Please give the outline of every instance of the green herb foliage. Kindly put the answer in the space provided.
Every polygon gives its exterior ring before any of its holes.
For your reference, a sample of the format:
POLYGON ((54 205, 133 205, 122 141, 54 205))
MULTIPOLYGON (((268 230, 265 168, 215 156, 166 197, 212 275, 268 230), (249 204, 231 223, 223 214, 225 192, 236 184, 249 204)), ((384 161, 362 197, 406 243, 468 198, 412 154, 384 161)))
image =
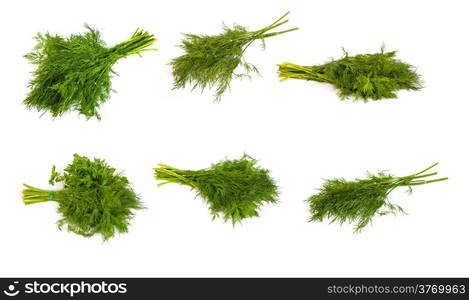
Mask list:
POLYGON ((87 237, 97 234, 101 234, 104 241, 112 237, 118 232, 126 234, 131 219, 134 215, 133 210, 142 209, 143 207, 138 197, 129 184, 128 179, 109 166, 104 160, 98 159, 91 160, 75 154, 73 162, 64 170, 63 174, 59 174, 54 165, 49 184, 63 183, 62 190, 52 191, 39 189, 25 184, 26 189, 23 190, 23 199, 25 204, 31 204, 49 201, 54 201, 59 204, 58 211, 63 217, 58 221, 59 229, 65 225, 69 231, 87 237))
POLYGON ((246 218, 259 216, 258 211, 264 203, 276 203, 278 194, 276 185, 274 181, 270 176, 268 170, 256 167, 257 161, 249 156, 245 155, 236 160, 224 160, 212 165, 210 168, 199 170, 180 170, 163 164, 159 164, 160 167, 155 169, 155 179, 163 181, 159 186, 169 183, 176 183, 189 186, 197 192, 208 204, 211 212, 214 218, 222 216, 225 221, 231 220, 233 224, 246 218))
POLYGON ((339 90, 338 94, 341 99, 352 98, 356 100, 361 99, 366 103, 369 99, 378 100, 385 98, 397 98, 396 91, 403 89, 408 90, 418 90, 422 88, 420 79, 413 66, 396 59, 396 52, 385 52, 383 45, 380 53, 372 54, 363 54, 350 57, 346 51, 344 57, 338 60, 333 60, 322 65, 312 66, 302 66, 290 63, 283 63, 279 65, 278 74, 282 81, 291 78, 310 80, 332 84, 339 90))
POLYGON ((391 213, 404 212, 400 206, 390 203, 387 196, 396 188, 402 186, 408 187, 410 193, 413 186, 446 180, 447 178, 443 178, 427 180, 427 177, 434 176, 438 172, 428 173, 426 172, 438 164, 435 164, 422 171, 412 175, 401 177, 397 177, 381 172, 376 175, 370 174, 364 179, 357 179, 353 181, 347 181, 341 178, 339 179, 326 180, 318 194, 312 196, 307 200, 310 206, 311 217, 309 221, 322 221, 327 218, 331 222, 338 222, 341 224, 345 222, 355 223, 355 232, 358 232, 371 222, 372 218, 377 215, 385 215, 391 213))
POLYGON ((157 49, 144 49, 157 41, 154 37, 145 31, 137 29, 130 39, 126 41, 109 48, 105 44, 97 30, 91 28, 86 25, 88 31, 82 35, 78 34, 65 38, 57 35, 45 34, 38 34, 36 38, 37 44, 33 51, 25 56, 31 63, 38 66, 33 73, 33 78, 30 82, 31 91, 23 102, 29 109, 34 108, 42 112, 50 112, 55 118, 69 111, 77 111, 88 118, 95 117, 100 118, 98 111, 99 106, 110 98, 112 67, 118 60, 127 56, 157 49))
POLYGON ((216 87, 215 99, 220 100, 221 96, 228 89, 232 79, 248 76, 250 72, 258 72, 257 68, 244 60, 243 55, 246 49, 256 40, 262 40, 262 45, 264 45, 264 39, 270 37, 292 31, 298 28, 293 28, 288 30, 277 32, 268 32, 288 22, 288 20, 283 19, 289 14, 287 13, 270 25, 257 31, 250 31, 245 27, 239 25, 235 25, 231 28, 224 26, 223 33, 211 36, 207 35, 184 34, 184 39, 180 47, 184 50, 185 54, 172 60, 171 63, 173 70, 174 84, 174 88, 183 88, 187 85, 192 85, 193 89, 198 88, 204 89, 216 87), (244 68, 245 73, 236 74, 235 71, 239 67, 244 68))

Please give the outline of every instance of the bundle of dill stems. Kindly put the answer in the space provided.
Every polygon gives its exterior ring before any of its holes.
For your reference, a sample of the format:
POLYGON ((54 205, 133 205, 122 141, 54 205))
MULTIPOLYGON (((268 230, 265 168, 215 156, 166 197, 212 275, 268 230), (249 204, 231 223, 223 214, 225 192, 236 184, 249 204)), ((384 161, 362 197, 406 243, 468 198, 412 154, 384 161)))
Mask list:
POLYGON ((376 100, 380 100, 386 98, 397 98, 396 91, 401 90, 418 90, 422 88, 422 83, 414 67, 395 58, 397 51, 385 52, 384 46, 381 46, 381 52, 373 54, 362 54, 350 57, 344 49, 344 57, 338 60, 333 60, 322 65, 310 66, 303 66, 286 62, 278 65, 278 75, 282 81, 293 78, 328 83, 334 85, 338 90, 338 94, 341 99, 351 98, 356 100, 361 99, 366 103, 369 99, 376 100))
POLYGON ((231 220, 233 225, 247 218, 260 216, 258 211, 263 204, 277 203, 278 192, 277 187, 274 181, 270 176, 268 170, 257 167, 257 161, 245 154, 240 159, 230 160, 224 160, 212 165, 210 168, 198 170, 182 170, 162 164, 155 170, 155 179, 161 181, 160 186, 170 183, 175 183, 188 186, 197 192, 197 195, 204 199, 208 205, 213 218, 221 217, 226 221, 231 220))
POLYGON ((428 180, 428 177, 437 175, 437 172, 427 172, 439 163, 435 163, 429 167, 417 173, 401 177, 391 175, 384 172, 380 172, 375 175, 369 173, 365 179, 357 179, 353 181, 348 181, 342 178, 336 179, 326 180, 323 185, 318 194, 312 196, 307 200, 310 207, 311 216, 310 221, 322 221, 328 218, 331 223, 336 222, 342 224, 345 222, 355 223, 355 232, 361 231, 365 226, 369 224, 374 216, 380 216, 388 214, 404 213, 404 211, 400 206, 390 203, 388 199, 389 194, 398 187, 407 187, 409 192, 412 192, 412 187, 425 184, 447 180, 447 177, 428 180))
POLYGON ((249 73, 253 72, 258 73, 258 69, 252 64, 245 61, 243 57, 245 51, 255 40, 261 40, 265 49, 264 39, 299 29, 293 28, 277 32, 269 32, 289 21, 283 19, 290 13, 288 12, 282 16, 270 25, 255 31, 250 31, 245 27, 239 25, 235 25, 231 28, 224 26, 223 33, 216 35, 206 35, 184 34, 184 39, 180 46, 184 51, 183 55, 172 60, 171 63, 175 89, 183 88, 187 85, 192 85, 193 89, 199 88, 202 89, 216 87, 215 100, 220 100, 223 93, 229 88, 231 80, 235 78, 249 77, 249 73), (237 68, 243 69, 244 73, 235 73, 237 68))
POLYGON ((53 165, 51 177, 49 181, 51 185, 60 183, 64 186, 59 190, 47 190, 36 188, 24 183, 23 200, 26 205, 51 201, 58 203, 58 212, 63 216, 58 222, 59 229, 65 226, 68 231, 87 237, 97 234, 101 235, 104 241, 110 239, 117 233, 126 233, 135 210, 144 208, 139 198, 130 186, 129 180, 107 164, 104 160, 98 159, 91 160, 86 157, 75 154, 73 162, 64 169, 63 173, 59 174, 53 165))
POLYGON ((83 34, 74 34, 67 38, 56 35, 46 34, 38 34, 36 38, 37 44, 32 52, 24 56, 32 63, 37 66, 29 85, 31 89, 23 103, 30 109, 36 109, 40 112, 50 112, 53 117, 58 117, 69 111, 77 111, 88 119, 92 117, 100 118, 98 111, 99 106, 110 98, 111 86, 111 74, 115 74, 112 68, 115 63, 122 58, 135 54, 139 55, 143 52, 155 50, 146 48, 157 40, 152 35, 138 28, 130 39, 109 48, 101 38, 98 30, 85 25, 87 32, 83 34))

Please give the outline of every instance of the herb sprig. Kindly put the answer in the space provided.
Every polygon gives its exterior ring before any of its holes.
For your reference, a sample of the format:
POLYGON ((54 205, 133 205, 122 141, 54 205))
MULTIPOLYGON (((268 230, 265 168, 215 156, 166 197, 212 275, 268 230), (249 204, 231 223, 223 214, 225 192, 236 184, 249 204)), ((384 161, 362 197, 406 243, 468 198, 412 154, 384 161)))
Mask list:
POLYGON ((53 185, 59 183, 63 183, 63 188, 59 190, 47 190, 36 188, 24 183, 23 200, 26 205, 50 201, 58 202, 58 212, 63 216, 58 222, 59 229, 65 226, 71 232, 87 237, 100 234, 105 241, 114 236, 117 232, 126 234, 135 210, 144 208, 139 199, 130 186, 128 179, 109 166, 104 160, 98 159, 91 160, 86 157, 75 154, 73 162, 65 168, 63 174, 59 174, 54 165, 49 183, 53 185))
POLYGON ((336 222, 343 224, 344 222, 355 223, 355 232, 361 231, 365 226, 369 224, 374 216, 378 215, 395 214, 399 212, 404 213, 404 210, 398 205, 390 203, 388 199, 389 194, 395 189, 402 186, 408 187, 408 191, 412 193, 412 187, 425 184, 447 180, 447 177, 429 180, 426 178, 437 175, 437 172, 427 172, 438 164, 436 163, 417 173, 408 176, 398 177, 382 172, 375 175, 369 173, 365 179, 356 179, 353 181, 348 181, 342 178, 336 179, 326 180, 323 185, 318 194, 312 196, 307 200, 309 204, 311 215, 310 221, 322 221, 325 219, 329 219, 331 223, 336 222))
POLYGON ((289 21, 283 19, 290 13, 288 12, 270 25, 256 31, 250 31, 245 27, 239 25, 235 25, 231 28, 224 26, 223 33, 216 35, 206 35, 184 34, 184 38, 180 47, 185 51, 184 55, 171 60, 172 72, 174 79, 174 88, 178 89, 183 88, 187 85, 192 85, 193 89, 199 88, 202 89, 216 87, 215 100, 220 100, 223 93, 228 89, 233 78, 239 78, 248 76, 252 72, 258 73, 258 69, 252 64, 245 61, 243 57, 245 51, 255 40, 261 40, 264 48, 264 39, 299 29, 293 28, 287 30, 276 32, 269 32, 289 21), (234 73, 239 66, 245 73, 234 73))
POLYGON ((266 203, 276 203, 278 195, 277 187, 274 181, 270 176, 268 170, 256 167, 258 161, 244 154, 240 159, 234 160, 224 160, 212 165, 210 168, 199 170, 181 170, 163 164, 159 164, 159 168, 155 169, 155 180, 164 181, 158 184, 161 186, 170 183, 177 183, 182 185, 186 185, 197 191, 198 196, 202 197, 207 203, 214 218, 221 217, 226 221, 231 220, 232 224, 239 222, 246 218, 255 217, 259 216, 259 210, 262 205, 266 203))
POLYGON ((98 111, 99 106, 110 98, 111 86, 111 74, 115 74, 111 67, 120 59, 135 54, 139 55, 143 52, 157 50, 147 48, 156 41, 154 36, 143 30, 137 29, 130 39, 112 47, 108 48, 97 30, 85 25, 87 32, 83 34, 75 34, 66 38, 56 35, 48 34, 38 34, 36 38, 37 44, 32 52, 24 56, 32 63, 37 66, 29 85, 31 90, 23 103, 30 109, 34 108, 41 112, 49 112, 55 117, 61 116, 65 113, 71 111, 77 111, 88 119, 92 117, 100 118, 98 111))
POLYGON ((344 49, 344 58, 337 60, 333 60, 322 65, 310 66, 303 66, 290 63, 283 63, 278 66, 278 73, 281 81, 292 78, 317 81, 332 84, 338 89, 338 94, 341 99, 351 98, 356 100, 361 99, 366 103, 369 99, 378 100, 386 98, 397 98, 396 91, 401 90, 418 90, 422 88, 422 83, 414 67, 395 58, 397 51, 386 52, 383 45, 381 52, 373 54, 362 54, 350 57, 344 49))

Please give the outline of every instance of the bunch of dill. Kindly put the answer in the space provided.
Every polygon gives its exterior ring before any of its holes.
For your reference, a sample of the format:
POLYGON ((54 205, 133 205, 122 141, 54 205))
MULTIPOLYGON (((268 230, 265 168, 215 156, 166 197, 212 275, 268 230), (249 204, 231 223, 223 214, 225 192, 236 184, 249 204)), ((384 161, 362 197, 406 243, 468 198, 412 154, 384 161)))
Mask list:
POLYGON ((42 112, 50 112, 55 118, 69 111, 77 111, 88 118, 94 117, 101 119, 98 110, 99 106, 110 98, 112 67, 118 60, 127 56, 157 49, 145 49, 157 40, 152 35, 138 28, 129 40, 108 48, 97 30, 85 25, 88 31, 83 34, 74 34, 67 38, 56 35, 46 34, 38 34, 36 38, 37 44, 32 52, 24 56, 32 63, 38 65, 29 84, 31 91, 23 102, 29 109, 34 108, 42 112))
POLYGON ((294 28, 278 32, 268 32, 288 22, 289 21, 283 19, 290 13, 288 12, 270 25, 256 31, 250 31, 245 27, 239 25, 235 25, 231 28, 224 26, 223 33, 216 35, 206 35, 184 34, 185 37, 180 46, 184 51, 184 55, 171 60, 172 72, 174 79, 174 88, 183 88, 187 85, 192 85, 193 89, 198 88, 204 89, 216 87, 215 100, 220 100, 222 95, 228 88, 232 79, 248 76, 250 72, 258 72, 257 68, 244 60, 243 55, 246 49, 256 40, 261 40, 264 47, 264 39, 299 29, 294 28), (245 73, 234 73, 238 67, 244 68, 245 73))
POLYGON ((86 157, 75 154, 73 162, 65 168, 63 174, 59 174, 54 165, 49 183, 52 184, 63 183, 63 189, 52 191, 40 189, 24 184, 23 197, 24 204, 32 204, 50 201, 58 202, 58 212, 63 216, 58 222, 59 229, 66 225, 67 230, 86 237, 100 234, 105 241, 114 236, 117 232, 126 233, 131 220, 134 214, 133 210, 144 208, 138 197, 131 187, 128 179, 112 168, 104 160, 98 159, 91 160, 86 157))
POLYGON ((437 165, 437 163, 417 173, 408 176, 398 177, 381 172, 375 175, 369 173, 365 179, 357 179, 350 181, 341 178, 337 179, 326 180, 323 185, 318 194, 312 196, 307 200, 310 207, 311 216, 310 221, 322 221, 327 218, 331 222, 338 222, 341 224, 345 222, 355 223, 355 232, 358 232, 371 222, 372 218, 377 215, 385 215, 391 213, 404 212, 400 206, 390 203, 387 196, 396 188, 402 186, 408 187, 410 193, 413 186, 420 185, 446 180, 448 177, 429 180, 425 178, 432 176, 437 175, 437 172, 425 173, 437 165))
POLYGON ((259 216, 258 210, 265 203, 276 203, 278 195, 277 187, 274 181, 270 176, 268 170, 256 167, 258 161, 244 154, 240 159, 220 161, 209 168, 200 170, 182 170, 161 164, 155 170, 155 179, 162 181, 159 186, 169 183, 176 183, 189 186, 197 192, 207 203, 214 218, 221 216, 225 221, 231 220, 232 224, 239 222, 245 218, 255 217, 259 216))
POLYGON ((338 60, 333 60, 322 65, 310 66, 303 66, 290 63, 283 63, 278 66, 278 73, 281 80, 284 80, 292 78, 317 81, 332 84, 339 90, 338 94, 341 99, 352 98, 356 100, 361 99, 366 103, 369 99, 378 100, 385 98, 397 98, 396 91, 404 89, 407 90, 418 90, 422 88, 422 83, 414 67, 395 58, 397 51, 386 52, 383 45, 381 52, 373 54, 362 54, 350 57, 344 49, 344 57, 338 60))

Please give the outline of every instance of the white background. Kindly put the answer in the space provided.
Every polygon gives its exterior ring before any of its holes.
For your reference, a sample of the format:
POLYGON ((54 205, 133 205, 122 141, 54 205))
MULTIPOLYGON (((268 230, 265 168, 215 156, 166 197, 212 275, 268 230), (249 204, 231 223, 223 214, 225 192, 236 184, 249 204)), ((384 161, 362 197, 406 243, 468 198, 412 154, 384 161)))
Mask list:
POLYGON ((469 276, 468 243, 467 239, 469 200, 467 191, 469 154, 468 140, 468 21, 465 1, 158 1, 6 1, 0 11, 1 152, 0 161, 0 276, 469 276), (113 79, 113 88, 117 91, 101 110, 102 121, 87 120, 72 113, 59 119, 26 110, 22 103, 27 93, 32 67, 22 56, 33 48, 35 33, 47 31, 63 35, 82 32, 84 22, 101 30, 103 39, 110 45, 126 40, 138 26, 153 33, 160 39, 155 46, 161 50, 121 60, 114 67, 120 76, 113 79), (129 232, 102 244, 100 237, 86 238, 57 229, 56 203, 47 203, 25 206, 20 198, 22 182, 47 189, 51 165, 66 167, 75 152, 87 156, 104 158, 113 166, 125 172, 148 209, 137 213, 129 232), (221 103, 213 103, 212 91, 172 90, 171 70, 167 63, 182 52, 177 46, 182 32, 214 34, 220 32, 220 24, 237 22, 254 30, 270 24, 287 10, 291 11, 289 26, 298 26, 301 30, 267 40, 267 49, 263 51, 253 43, 245 57, 260 69, 262 77, 233 82, 231 92, 224 95, 221 103), (280 204, 263 207, 260 218, 249 219, 236 228, 219 220, 212 221, 206 204, 185 186, 172 185, 157 188, 152 169, 159 162, 186 169, 204 168, 224 158, 237 158, 244 152, 260 160, 260 165, 271 170, 281 189, 280 204), (389 50, 399 50, 398 57, 416 66, 425 83, 425 89, 418 92, 399 92, 399 98, 370 103, 339 101, 333 88, 326 85, 298 80, 278 81, 275 64, 285 61, 308 65, 319 64, 332 57, 340 58, 343 46, 352 54, 377 52, 383 41, 389 50), (398 176, 414 173, 437 161, 439 174, 450 177, 450 181, 417 187, 409 197, 404 188, 393 193, 391 199, 406 208, 408 215, 378 217, 360 234, 354 234, 352 225, 308 223, 309 212, 305 200, 321 186, 322 178, 342 177, 352 179, 364 175, 366 171, 388 170, 398 176))

